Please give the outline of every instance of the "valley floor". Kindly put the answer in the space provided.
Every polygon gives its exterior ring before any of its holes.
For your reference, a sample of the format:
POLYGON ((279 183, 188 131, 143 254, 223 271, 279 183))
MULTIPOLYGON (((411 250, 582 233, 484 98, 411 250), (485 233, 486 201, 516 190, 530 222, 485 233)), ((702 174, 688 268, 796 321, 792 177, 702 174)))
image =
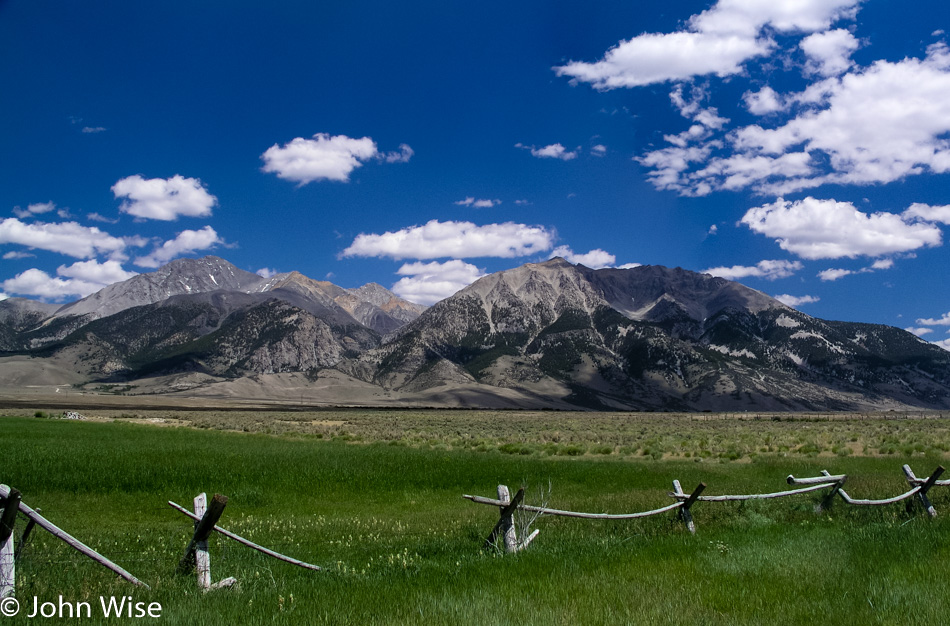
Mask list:
MULTIPOLYGON (((950 414, 669 414, 500 411, 241 411, 86 407, 83 420, 51 419, 63 411, 38 405, 0 410, 0 482, 19 488, 27 505, 148 583, 150 589, 133 587, 37 528, 17 565, 16 595, 25 608, 35 601, 90 601, 122 595, 162 606, 161 622, 179 624, 856 624, 929 624, 950 622, 946 593, 946 564, 950 554, 950 487, 934 487, 930 496, 939 516, 932 520, 917 506, 851 507, 839 501, 820 514, 813 509, 825 492, 743 503, 697 502, 692 511, 699 531, 692 536, 673 513, 632 521, 581 520, 553 517, 518 520, 541 532, 527 550, 510 556, 482 546, 499 513, 461 498, 464 493, 493 497, 498 483, 526 489, 526 503, 589 512, 629 513, 667 506, 672 479, 679 479, 687 490, 704 481, 707 495, 765 493, 787 489, 785 475, 816 476, 823 469, 848 475, 847 489, 854 498, 886 498, 908 490, 900 465, 908 463, 923 477, 950 457, 950 414), (227 494, 229 501, 219 525, 277 551, 324 567, 317 573, 276 561, 214 535, 210 541, 212 581, 235 576, 237 587, 202 594, 193 575, 175 575, 175 568, 194 529, 191 521, 167 506, 169 500, 187 506, 198 492, 227 494)), ((21 615, 8 623, 33 623, 21 615)), ((96 623, 129 623, 128 618, 96 623)))

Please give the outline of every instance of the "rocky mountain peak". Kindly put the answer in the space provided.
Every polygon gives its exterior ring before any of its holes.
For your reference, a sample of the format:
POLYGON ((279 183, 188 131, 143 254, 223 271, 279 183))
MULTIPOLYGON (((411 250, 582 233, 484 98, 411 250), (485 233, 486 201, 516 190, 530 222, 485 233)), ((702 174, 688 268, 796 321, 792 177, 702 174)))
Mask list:
POLYGON ((105 317, 129 308, 163 301, 173 296, 207 292, 225 289, 249 293, 260 291, 266 281, 260 276, 240 269, 223 259, 213 256, 208 256, 198 259, 179 259, 171 262, 153 272, 140 274, 129 279, 109 286, 78 301, 64 305, 56 311, 56 317, 86 315, 95 318, 105 317))

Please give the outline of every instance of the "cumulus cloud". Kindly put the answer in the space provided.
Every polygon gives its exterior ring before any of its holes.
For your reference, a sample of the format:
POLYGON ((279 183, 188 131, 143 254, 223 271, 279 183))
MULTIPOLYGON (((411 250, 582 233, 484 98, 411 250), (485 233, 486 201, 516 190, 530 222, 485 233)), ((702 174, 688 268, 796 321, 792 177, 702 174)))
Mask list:
POLYGON ((567 150, 562 144, 558 143, 552 144, 538 148, 534 146, 528 146, 520 143, 516 143, 515 147, 527 150, 534 156, 538 158, 551 158, 566 161, 571 160, 577 157, 580 149, 578 148, 572 151, 567 150))
POLYGON ((763 30, 767 27, 785 33, 823 31, 840 18, 854 16, 859 0, 721 0, 708 10, 693 16, 688 20, 686 29, 671 33, 645 33, 621 42, 606 52, 601 60, 592 63, 574 61, 553 69, 560 76, 569 77, 573 83, 586 82, 601 90, 640 86, 671 81, 689 80, 694 77, 712 75, 724 77, 742 73, 745 62, 754 58, 769 55, 777 45, 763 30))
POLYGON ((270 268, 265 267, 257 270, 255 273, 263 278, 271 278, 279 272, 270 268))
POLYGON ((475 208, 490 208, 498 205, 503 202, 499 199, 476 199, 470 196, 462 200, 454 202, 455 205, 466 206, 471 206, 475 208))
POLYGON ((607 152, 607 146, 600 144, 596 144, 590 148, 590 153, 594 156, 599 156, 597 157, 604 156, 607 152))
POLYGON ((423 225, 408 227, 398 231, 379 234, 361 234, 341 253, 341 257, 389 257, 397 260, 408 259, 419 259, 489 257, 511 258, 544 252, 552 247, 556 234, 541 226, 532 226, 510 222, 479 226, 470 222, 445 221, 432 220, 423 225))
POLYGON ((56 270, 59 277, 54 277, 41 270, 35 268, 27 270, 2 283, 4 289, 10 292, 26 296, 33 296, 51 300, 60 300, 70 297, 84 297, 116 282, 127 280, 137 273, 125 271, 117 261, 112 260, 101 263, 95 260, 75 262, 70 266, 62 265, 56 270))
POLYGON ((325 133, 318 133, 309 139, 298 137, 281 146, 276 143, 260 156, 264 163, 262 171, 275 174, 280 178, 304 185, 314 181, 328 180, 342 182, 348 182, 353 171, 371 159, 377 159, 390 163, 408 162, 415 152, 407 144, 401 144, 398 152, 380 153, 375 142, 370 137, 353 138, 343 135, 332 136, 325 133))
POLYGON ((806 259, 854 258, 860 256, 879 256, 915 250, 924 247, 940 246, 942 242, 942 231, 934 224, 918 221, 907 221, 904 216, 888 213, 862 213, 852 203, 808 198, 792 202, 779 198, 776 202, 750 209, 740 221, 754 232, 775 238, 781 248, 806 259))
POLYGON ((586 253, 581 254, 573 252, 569 246, 559 246, 550 253, 550 258, 557 257, 561 257, 573 264, 580 264, 593 269, 599 269, 607 267, 613 267, 616 261, 616 256, 601 249, 593 249, 586 253))
POLYGON ((617 269, 631 269, 642 266, 642 264, 633 262, 634 263, 628 263, 617 266, 617 269))
MULTIPOLYGON (((784 115, 776 126, 755 124, 735 129, 720 137, 676 135, 666 136, 673 148, 659 148, 639 156, 638 161, 656 171, 650 176, 655 186, 689 196, 705 195, 714 190, 752 189, 758 193, 781 195, 830 183, 861 185, 892 182, 913 175, 950 172, 950 143, 945 139, 950 130, 950 48, 942 43, 930 45, 924 58, 906 58, 896 62, 880 60, 864 68, 852 68, 846 73, 825 78, 796 94, 779 94, 767 87, 744 95, 745 106, 756 115, 791 110, 791 116, 784 115), (680 155, 680 166, 671 161, 680 155)), ((855 44, 845 30, 838 34, 812 40, 809 50, 836 42, 848 48, 855 44)), ((822 72, 837 73, 845 62, 825 55, 819 67, 822 72)))
POLYGON ((14 260, 18 259, 31 258, 37 256, 31 253, 20 251, 11 251, 3 254, 2 258, 5 260, 14 260))
POLYGON ((759 116, 784 110, 785 106, 780 95, 775 90, 768 86, 764 86, 759 91, 755 92, 750 91, 743 94, 743 100, 748 111, 753 114, 759 116))
POLYGON ((730 280, 736 280, 748 277, 762 278, 768 280, 775 280, 788 277, 802 269, 802 265, 799 261, 776 260, 762 260, 754 266, 713 267, 702 271, 704 273, 730 280))
POLYGON ((115 260, 108 260, 101 263, 94 259, 92 260, 76 262, 68 266, 62 264, 57 270, 57 275, 98 284, 105 286, 134 277, 138 273, 124 270, 119 262, 115 260))
POLYGON ((920 328, 914 327, 908 327, 903 329, 919 337, 923 337, 925 335, 933 332, 933 329, 921 327, 920 328))
POLYGON ((922 325, 929 326, 935 325, 944 326, 950 326, 950 311, 939 318, 934 318, 916 319, 917 323, 922 325))
POLYGON ((938 206, 932 206, 921 203, 914 203, 903 213, 904 219, 950 224, 950 205, 938 206))
POLYGON ((128 242, 120 238, 114 237, 94 227, 84 227, 75 222, 51 223, 25 223, 14 217, 0 221, 0 244, 18 244, 33 249, 40 249, 59 253, 76 258, 91 258, 100 254, 115 255, 124 250, 128 242))
POLYGON ((218 199, 207 192, 200 180, 176 175, 168 179, 145 179, 139 175, 133 175, 120 180, 111 187, 116 199, 125 198, 120 207, 121 211, 139 218, 169 221, 177 220, 179 216, 196 217, 209 217, 218 199))
POLYGON ((174 239, 169 240, 158 246, 148 255, 139 257, 134 260, 135 265, 142 267, 157 268, 178 257, 195 252, 209 249, 224 243, 213 228, 207 226, 199 230, 187 230, 180 232, 174 239))
POLYGON ((858 49, 860 45, 857 39, 848 31, 844 29, 837 29, 810 35, 802 40, 800 47, 807 57, 806 71, 826 77, 839 75, 849 70, 852 65, 851 54, 858 49))
POLYGON ((809 295, 801 296, 795 296, 787 294, 773 296, 775 299, 793 308, 801 305, 814 303, 820 301, 819 297, 809 295))
POLYGON ((443 263, 435 262, 424 263, 418 262, 404 264, 396 273, 404 276, 392 286, 392 291, 402 298, 422 305, 431 305, 455 293, 485 275, 483 271, 471 264, 458 260, 451 260, 443 263))
POLYGON ((875 270, 881 270, 890 269, 893 267, 894 263, 893 259, 879 259, 872 264, 870 269, 875 270))

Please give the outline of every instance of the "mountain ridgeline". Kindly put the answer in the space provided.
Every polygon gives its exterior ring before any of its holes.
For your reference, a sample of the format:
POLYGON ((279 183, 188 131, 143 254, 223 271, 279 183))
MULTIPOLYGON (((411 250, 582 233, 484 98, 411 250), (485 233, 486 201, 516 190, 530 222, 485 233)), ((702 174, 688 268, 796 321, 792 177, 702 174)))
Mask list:
POLYGON ((950 409, 950 353, 899 329, 881 325, 818 320, 740 284, 703 274, 657 266, 593 270, 558 258, 489 275, 427 309, 406 301, 376 283, 349 290, 293 272, 264 278, 241 270, 217 257, 177 260, 156 271, 115 284, 81 300, 61 306, 14 298, 0 302, 0 362, 31 356, 77 374, 73 386, 151 381, 151 388, 185 394, 238 379, 259 381, 257 394, 267 396, 267 378, 305 372, 311 381, 332 374, 335 387, 352 387, 354 404, 384 404, 397 397, 405 404, 574 408, 613 410, 862 410, 915 407, 950 409), (186 374, 201 374, 200 382, 182 386, 186 374))

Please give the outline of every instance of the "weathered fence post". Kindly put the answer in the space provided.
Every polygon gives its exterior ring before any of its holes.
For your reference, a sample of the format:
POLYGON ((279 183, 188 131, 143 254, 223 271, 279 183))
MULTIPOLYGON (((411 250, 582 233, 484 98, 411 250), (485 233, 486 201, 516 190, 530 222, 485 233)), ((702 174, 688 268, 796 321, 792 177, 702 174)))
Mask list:
POLYGON ((0 513, 0 598, 15 595, 15 556, 13 536, 16 518, 21 500, 21 494, 18 490, 10 488, 8 496, 4 499, 2 513, 0 513))
POLYGON ((504 485, 498 485, 497 492, 499 501, 507 504, 500 509, 500 519, 486 540, 486 546, 491 547, 495 546, 499 534, 502 534, 506 553, 516 552, 519 548, 513 516, 524 497, 524 488, 520 489, 512 500, 508 487, 504 485))
MULTIPOLYGON (((927 496, 927 492, 935 485, 939 477, 945 470, 942 466, 938 466, 931 476, 925 480, 917 478, 909 466, 906 463, 902 468, 909 484, 912 488, 916 486, 920 486, 920 490, 916 494, 918 499, 931 518, 936 517, 937 513, 927 496)), ((908 509, 911 508, 910 502, 908 502, 908 509)))
POLYGON ((208 552, 208 538, 220 517, 227 503, 227 497, 216 493, 208 507, 207 497, 204 492, 194 498, 195 515, 201 518, 195 522, 195 532, 178 567, 179 573, 188 573, 194 568, 197 572, 198 586, 204 591, 233 586, 237 581, 232 576, 214 584, 211 583, 210 562, 210 556, 208 552))
POLYGON ((685 523, 690 533, 695 534, 696 530, 695 524, 691 515, 690 508, 697 500, 706 487, 706 484, 701 482, 688 497, 683 490, 679 481, 673 480, 674 495, 678 500, 682 500, 682 505, 679 509, 679 519, 685 523))

